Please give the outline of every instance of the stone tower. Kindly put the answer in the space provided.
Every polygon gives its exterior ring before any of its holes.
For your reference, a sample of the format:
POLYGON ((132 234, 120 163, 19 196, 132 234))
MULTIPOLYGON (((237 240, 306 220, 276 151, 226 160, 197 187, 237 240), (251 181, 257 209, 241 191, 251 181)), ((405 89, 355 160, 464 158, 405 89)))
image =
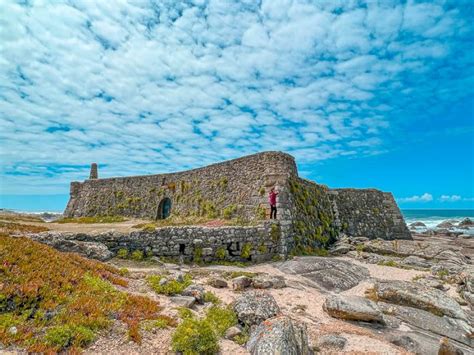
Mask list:
POLYGON ((96 163, 92 163, 91 166, 90 172, 90 176, 89 179, 98 179, 98 167, 96 163))

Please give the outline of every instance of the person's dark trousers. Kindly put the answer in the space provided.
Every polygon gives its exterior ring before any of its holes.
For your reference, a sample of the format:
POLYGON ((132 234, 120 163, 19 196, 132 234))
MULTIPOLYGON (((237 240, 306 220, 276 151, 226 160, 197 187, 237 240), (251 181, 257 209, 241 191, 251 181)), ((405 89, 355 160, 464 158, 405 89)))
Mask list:
POLYGON ((276 219, 277 214, 277 210, 276 206, 271 205, 271 208, 270 219, 276 219))

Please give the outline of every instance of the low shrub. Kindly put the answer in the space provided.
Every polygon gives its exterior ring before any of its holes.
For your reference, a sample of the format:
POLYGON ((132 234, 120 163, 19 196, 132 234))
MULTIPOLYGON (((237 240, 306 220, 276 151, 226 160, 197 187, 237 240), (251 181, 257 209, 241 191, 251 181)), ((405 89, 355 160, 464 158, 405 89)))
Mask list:
POLYGON ((214 305, 207 310, 206 313, 205 321, 209 323, 216 334, 219 337, 223 336, 226 330, 232 326, 237 325, 237 317, 231 306, 223 307, 218 306, 214 305))
POLYGON ((242 248, 240 256, 245 259, 249 259, 251 255, 252 245, 249 243, 245 243, 242 248))
POLYGON ((142 261, 144 259, 144 255, 143 251, 139 250, 136 250, 131 253, 131 259, 137 261, 142 261))
POLYGON ((217 305, 221 303, 221 301, 214 293, 210 291, 206 291, 203 296, 204 303, 205 302, 210 302, 214 304, 215 305, 217 305))
POLYGON ((117 257, 120 258, 124 259, 128 258, 129 250, 125 248, 121 248, 117 253, 117 257))
POLYGON ((169 280, 162 284, 160 284, 160 280, 162 279, 162 275, 150 275, 147 279, 149 285, 155 292, 159 294, 172 295, 179 294, 187 287, 192 284, 192 276, 189 274, 185 274, 183 277, 183 281, 179 281, 175 279, 169 280))
POLYGON ((216 257, 217 258, 221 260, 225 259, 226 255, 226 249, 223 247, 219 247, 216 251, 215 255, 216 257))
POLYGON ((219 351, 218 339, 210 324, 204 320, 199 320, 191 318, 186 318, 178 326, 172 337, 172 347, 174 351, 181 352, 186 355, 203 354, 215 354, 219 351))

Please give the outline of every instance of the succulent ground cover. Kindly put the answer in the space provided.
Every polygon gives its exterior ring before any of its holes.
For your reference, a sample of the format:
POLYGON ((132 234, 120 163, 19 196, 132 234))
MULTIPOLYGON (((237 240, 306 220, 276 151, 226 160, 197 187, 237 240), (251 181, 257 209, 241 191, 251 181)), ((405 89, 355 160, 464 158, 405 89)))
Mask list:
POLYGON ((0 234, 0 342, 6 346, 16 345, 34 352, 58 352, 66 349, 73 352, 79 350, 95 339, 99 331, 110 327, 114 319, 127 324, 130 339, 140 343, 140 324, 145 320, 160 319, 158 303, 146 297, 129 294, 120 290, 115 286, 127 287, 128 281, 121 274, 119 270, 109 265, 83 258, 77 255, 59 252, 48 246, 23 238, 13 238, 6 234, 0 234))

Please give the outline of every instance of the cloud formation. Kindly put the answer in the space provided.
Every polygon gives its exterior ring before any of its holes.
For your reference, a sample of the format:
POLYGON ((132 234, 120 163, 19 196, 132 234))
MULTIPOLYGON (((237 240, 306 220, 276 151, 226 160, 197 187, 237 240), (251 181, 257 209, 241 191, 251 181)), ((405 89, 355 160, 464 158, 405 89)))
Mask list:
POLYGON ((416 202, 429 202, 433 201, 433 197, 432 194, 428 193, 425 193, 421 195, 415 195, 410 197, 400 198, 397 200, 400 202, 411 202, 409 203, 416 202))
POLYGON ((70 180, 82 180, 87 177, 89 162, 98 162, 107 176, 152 173, 185 169, 264 150, 282 150, 294 155, 302 165, 336 157, 379 154, 391 148, 393 136, 409 117, 399 114, 401 109, 418 112, 449 104, 472 93, 472 58, 463 46, 473 33, 466 4, 450 1, 387 1, 362 3, 329 0, 316 2, 275 0, 233 2, 229 0, 95 2, 71 0, 63 3, 32 1, 7 1, 0 3, 0 12, 8 15, 0 18, 0 120, 2 193, 63 192, 70 180))

